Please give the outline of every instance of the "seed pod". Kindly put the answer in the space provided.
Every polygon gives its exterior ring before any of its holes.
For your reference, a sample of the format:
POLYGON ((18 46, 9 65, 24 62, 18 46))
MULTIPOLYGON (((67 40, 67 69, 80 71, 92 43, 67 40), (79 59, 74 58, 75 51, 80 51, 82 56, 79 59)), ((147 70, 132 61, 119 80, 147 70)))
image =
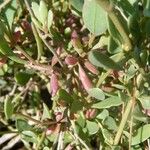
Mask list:
POLYGON ((58 82, 58 78, 56 74, 53 73, 51 76, 50 87, 51 85, 51 95, 54 96, 55 96, 59 88, 58 82))
POLYGON ((67 56, 65 59, 65 63, 68 65, 75 65, 77 62, 78 61, 77 58, 76 58, 72 56, 67 56))
POLYGON ((79 63, 78 67, 79 65, 79 79, 80 79, 85 90, 87 91, 91 88, 93 87, 91 80, 89 78, 79 63))
POLYGON ((95 66, 88 61, 87 60, 84 64, 87 69, 94 74, 97 75, 99 74, 99 72, 95 66))

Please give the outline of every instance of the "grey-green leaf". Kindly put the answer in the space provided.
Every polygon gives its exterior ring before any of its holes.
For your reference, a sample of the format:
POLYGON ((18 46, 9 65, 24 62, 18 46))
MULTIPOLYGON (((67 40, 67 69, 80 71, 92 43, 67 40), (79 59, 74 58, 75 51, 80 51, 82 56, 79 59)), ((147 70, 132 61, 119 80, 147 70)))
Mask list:
POLYGON ((141 103, 144 109, 150 109, 150 96, 146 95, 143 95, 138 98, 138 99, 141 103))
POLYGON ((137 130, 136 134, 132 137, 132 145, 136 145, 143 142, 150 137, 150 124, 147 124, 143 126, 138 129, 137 130))
POLYGON ((53 18, 53 13, 50 9, 48 12, 48 16, 47 20, 48 18, 47 22, 48 30, 50 30, 51 24, 52 26, 53 18))
POLYGON ((33 128, 27 123, 27 121, 21 119, 17 119, 16 122, 16 126, 19 132, 21 132, 25 130, 29 130, 33 128))
POLYGON ((6 99, 4 101, 4 114, 5 112, 6 119, 10 119, 12 115, 14 110, 14 106, 11 99, 9 98, 11 97, 6 97, 6 99))
POLYGON ((86 122, 86 126, 88 130, 90 135, 97 133, 99 129, 99 127, 97 123, 92 121, 87 120, 86 122))
POLYGON ((90 62, 94 65, 98 67, 101 67, 107 70, 110 69, 119 70, 122 68, 110 58, 106 55, 96 50, 92 50, 89 54, 88 59, 89 57, 90 62))
POLYGON ((39 19, 40 14, 39 10, 39 6, 36 2, 32 2, 31 6, 32 4, 32 9, 36 18, 39 19))
POLYGON ((39 12, 40 16, 38 17, 42 24, 45 25, 47 21, 48 11, 46 3, 45 4, 44 0, 41 0, 40 3, 39 8, 39 12))
POLYGON ((43 111, 42 120, 46 119, 50 119, 51 117, 50 111, 46 104, 43 103, 43 111))
POLYGON ((71 5, 77 10, 80 12, 81 12, 83 7, 84 1, 85 0, 70 0, 71 5))
POLYGON ((93 97, 99 100, 104 100, 105 99, 105 95, 103 91, 101 89, 97 88, 92 88, 88 90, 88 94, 92 97, 93 97))
POLYGON ((116 96, 111 96, 113 97, 110 97, 100 102, 93 104, 92 107, 93 108, 101 109, 105 108, 109 108, 113 106, 118 106, 122 104, 123 102, 120 98, 116 96))
POLYGON ((90 32, 96 35, 99 35, 105 32, 107 28, 107 21, 106 12, 99 6, 95 0, 85 0, 83 7, 83 20, 85 25, 90 32))

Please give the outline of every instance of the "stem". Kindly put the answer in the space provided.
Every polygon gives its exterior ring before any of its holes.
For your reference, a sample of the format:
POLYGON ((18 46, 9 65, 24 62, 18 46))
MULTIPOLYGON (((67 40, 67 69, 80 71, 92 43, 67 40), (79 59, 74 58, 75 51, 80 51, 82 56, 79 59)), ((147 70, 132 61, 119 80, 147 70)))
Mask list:
POLYGON ((9 134, 14 133, 18 134, 18 131, 0 131, 0 135, 9 134))
POLYGON ((34 123, 42 125, 42 122, 38 121, 39 120, 34 119, 29 116, 19 113, 14 114, 19 117, 21 117, 27 120, 33 121, 34 123))
POLYGON ((123 25, 120 21, 118 15, 117 17, 117 12, 114 7, 113 4, 110 3, 109 0, 97 0, 98 4, 108 13, 108 15, 114 24, 116 28, 119 32, 121 34, 122 38, 124 41, 124 50, 127 51, 131 50, 132 48, 131 40, 130 39, 128 34, 124 28, 123 25))
POLYGON ((38 144, 37 143, 37 148, 35 149, 40 150, 40 146, 41 146, 46 136, 46 132, 44 131, 42 134, 41 138, 38 144))
POLYGON ((28 54, 18 45, 16 45, 15 48, 21 52, 32 64, 37 64, 33 58, 28 54))
POLYGON ((123 131, 125 125, 127 121, 129 114, 130 114, 133 102, 132 99, 128 102, 128 103, 126 107, 126 109, 123 116, 120 124, 116 135, 114 141, 114 145, 117 145, 118 144, 123 131))

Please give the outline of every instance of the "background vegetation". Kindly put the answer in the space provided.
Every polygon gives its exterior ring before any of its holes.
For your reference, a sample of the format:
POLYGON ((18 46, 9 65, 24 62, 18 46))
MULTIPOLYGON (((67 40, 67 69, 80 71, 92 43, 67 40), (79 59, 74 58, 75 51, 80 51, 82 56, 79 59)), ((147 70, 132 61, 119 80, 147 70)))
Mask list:
POLYGON ((95 149, 104 150, 139 150, 150 149, 150 122, 149 118, 150 114, 150 42, 150 1, 148 0, 58 0, 0 0, 0 137, 0 149, 5 150, 11 149, 48 150, 54 149, 61 150, 97 150, 95 149))

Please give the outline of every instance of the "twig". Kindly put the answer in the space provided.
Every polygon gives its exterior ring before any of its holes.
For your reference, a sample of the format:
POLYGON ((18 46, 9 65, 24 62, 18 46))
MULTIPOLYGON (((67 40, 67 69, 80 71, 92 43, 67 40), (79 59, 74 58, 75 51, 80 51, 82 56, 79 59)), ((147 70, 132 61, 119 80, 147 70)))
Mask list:
POLYGON ((16 45, 15 48, 21 52, 32 64, 37 64, 35 60, 28 54, 18 45, 16 45))
POLYGON ((44 37, 44 34, 43 36, 38 28, 37 30, 39 35, 43 42, 52 53, 55 57, 56 55, 56 57, 58 60, 59 64, 63 67, 63 64, 59 57, 55 51, 49 44, 44 37))
POLYGON ((132 100, 130 100, 127 105, 126 108, 126 109, 123 116, 120 124, 116 135, 114 141, 114 145, 118 145, 119 141, 123 131, 125 125, 127 121, 129 115, 131 111, 132 105, 132 100))
POLYGON ((58 141, 57 150, 63 150, 63 142, 64 132, 60 131, 58 141))
POLYGON ((43 125, 42 122, 32 118, 29 116, 25 115, 21 113, 16 113, 15 116, 21 117, 28 120, 32 121, 37 124, 42 125, 43 125))
POLYGON ((40 146, 41 146, 46 136, 46 132, 45 130, 42 134, 41 138, 38 144, 37 145, 36 150, 40 150, 40 146))

